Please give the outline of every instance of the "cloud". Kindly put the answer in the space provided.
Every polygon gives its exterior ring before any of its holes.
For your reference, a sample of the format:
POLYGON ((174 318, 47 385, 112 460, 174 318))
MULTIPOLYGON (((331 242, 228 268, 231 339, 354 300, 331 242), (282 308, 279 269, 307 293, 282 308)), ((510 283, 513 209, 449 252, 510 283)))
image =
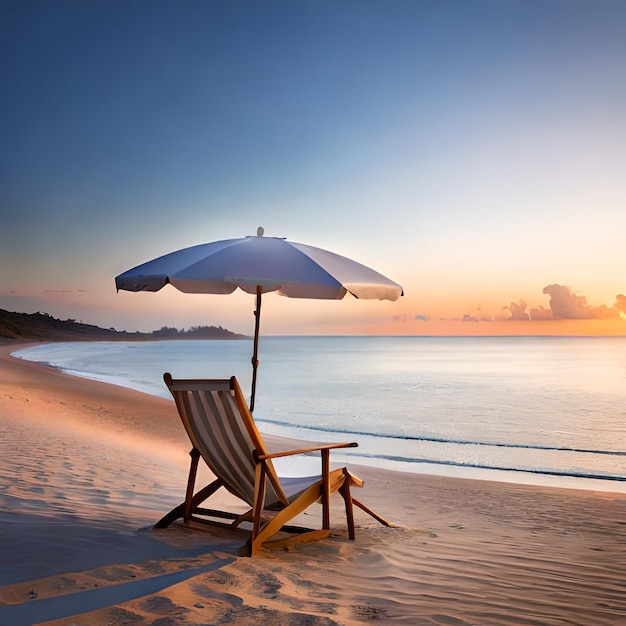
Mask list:
POLYGON ((616 296, 616 302, 611 306, 604 305, 594 306, 588 303, 586 297, 575 293, 569 287, 557 284, 546 285, 542 291, 543 294, 550 296, 549 308, 542 307, 531 308, 529 313, 526 312, 526 304, 522 299, 502 308, 511 314, 505 319, 519 321, 529 320, 536 321, 561 320, 604 320, 626 318, 626 296, 620 294, 616 296))
POLYGON ((567 319, 574 320, 597 319, 615 319, 620 317, 618 308, 614 305, 610 307, 603 305, 596 307, 589 304, 584 296, 574 294, 569 287, 556 284, 545 286, 542 292, 550 296, 550 306, 552 313, 553 319, 567 319))
POLYGON ((531 318, 527 312, 526 314, 526 302, 520 299, 517 303, 513 302, 507 307, 503 307, 503 309, 508 310, 512 315, 507 319, 518 321, 527 321, 531 318))
POLYGON ((554 319, 594 319, 596 316, 592 308, 587 302, 586 298, 572 293, 569 287, 556 284, 545 286, 542 293, 550 296, 550 307, 552 311, 552 315, 554 319))
POLYGON ((532 308, 530 311, 530 318, 534 321, 543 321, 555 319, 553 317, 552 311, 543 307, 539 307, 537 308, 532 308))
POLYGON ((427 321, 431 318, 427 315, 423 314, 417 314, 411 318, 404 314, 401 315, 396 315, 392 316, 392 321, 400 321, 405 322, 410 319, 413 319, 419 321, 427 321))

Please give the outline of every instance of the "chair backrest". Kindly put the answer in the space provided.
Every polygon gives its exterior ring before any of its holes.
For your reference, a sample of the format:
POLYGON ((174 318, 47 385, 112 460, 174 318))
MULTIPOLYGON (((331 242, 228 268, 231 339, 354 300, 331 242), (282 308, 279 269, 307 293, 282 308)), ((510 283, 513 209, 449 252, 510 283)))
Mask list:
MULTIPOLYGON (((254 501, 255 467, 254 453, 267 454, 263 440, 257 428, 235 376, 228 379, 174 379, 166 372, 164 380, 174 398, 181 419, 192 443, 215 475, 222 480, 229 491, 252 506, 254 501)), ((288 503, 271 462, 267 465, 268 475, 268 497, 288 503)))

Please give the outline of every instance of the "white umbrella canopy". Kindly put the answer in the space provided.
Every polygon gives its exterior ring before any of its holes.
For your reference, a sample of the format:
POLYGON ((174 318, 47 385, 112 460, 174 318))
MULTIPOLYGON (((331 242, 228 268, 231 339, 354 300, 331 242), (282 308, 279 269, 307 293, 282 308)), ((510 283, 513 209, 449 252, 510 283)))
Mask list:
POLYGON ((230 294, 238 288, 257 297, 254 344, 252 391, 250 409, 254 408, 261 298, 262 293, 273 292, 292 298, 341 299, 348 293, 359 299, 397 300, 403 293, 402 287, 374 270, 348 258, 322 249, 273 237, 264 237, 263 228, 258 228, 256 236, 211 242, 175 251, 135 267, 119 275, 115 279, 117 290, 156 292, 168 284, 185 293, 230 294))

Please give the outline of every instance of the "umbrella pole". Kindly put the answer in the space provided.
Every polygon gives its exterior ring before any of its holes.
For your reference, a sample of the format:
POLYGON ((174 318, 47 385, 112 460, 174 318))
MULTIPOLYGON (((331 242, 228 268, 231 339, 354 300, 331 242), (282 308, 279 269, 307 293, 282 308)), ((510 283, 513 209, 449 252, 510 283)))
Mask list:
POLYGON ((252 374, 252 384, 250 406, 250 411, 254 411, 255 398, 256 382, 258 362, 258 351, 259 331, 260 321, 262 288, 259 284, 256 289, 256 310, 254 311, 255 321, 255 328, 253 349, 252 364, 253 371, 252 374))

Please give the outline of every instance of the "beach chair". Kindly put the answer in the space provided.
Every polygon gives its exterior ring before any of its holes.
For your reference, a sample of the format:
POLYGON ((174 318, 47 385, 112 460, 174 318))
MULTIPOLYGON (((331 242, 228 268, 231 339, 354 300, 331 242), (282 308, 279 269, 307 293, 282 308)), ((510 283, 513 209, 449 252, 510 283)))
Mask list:
POLYGON ((311 444, 299 449, 269 453, 257 428, 236 378, 207 380, 189 379, 176 380, 167 372, 163 378, 174 398, 180 416, 193 446, 185 501, 162 518, 154 527, 162 529, 181 517, 187 525, 190 521, 225 524, 224 520, 232 520, 228 526, 237 527, 244 522, 251 522, 252 530, 244 551, 251 556, 260 549, 261 545, 280 530, 304 531, 285 524, 318 500, 322 505, 322 529, 330 530, 330 495, 337 491, 344 498, 349 538, 355 539, 353 505, 357 506, 384 525, 391 526, 388 521, 351 496, 350 487, 362 487, 363 481, 344 468, 330 470, 330 449, 356 447, 356 443, 311 444), (277 458, 319 452, 321 456, 321 474, 311 477, 281 478, 277 475, 272 460, 277 458), (200 506, 222 486, 251 507, 246 513, 240 514, 205 508, 200 506), (194 493, 197 470, 200 457, 204 460, 216 478, 208 485, 194 493))

